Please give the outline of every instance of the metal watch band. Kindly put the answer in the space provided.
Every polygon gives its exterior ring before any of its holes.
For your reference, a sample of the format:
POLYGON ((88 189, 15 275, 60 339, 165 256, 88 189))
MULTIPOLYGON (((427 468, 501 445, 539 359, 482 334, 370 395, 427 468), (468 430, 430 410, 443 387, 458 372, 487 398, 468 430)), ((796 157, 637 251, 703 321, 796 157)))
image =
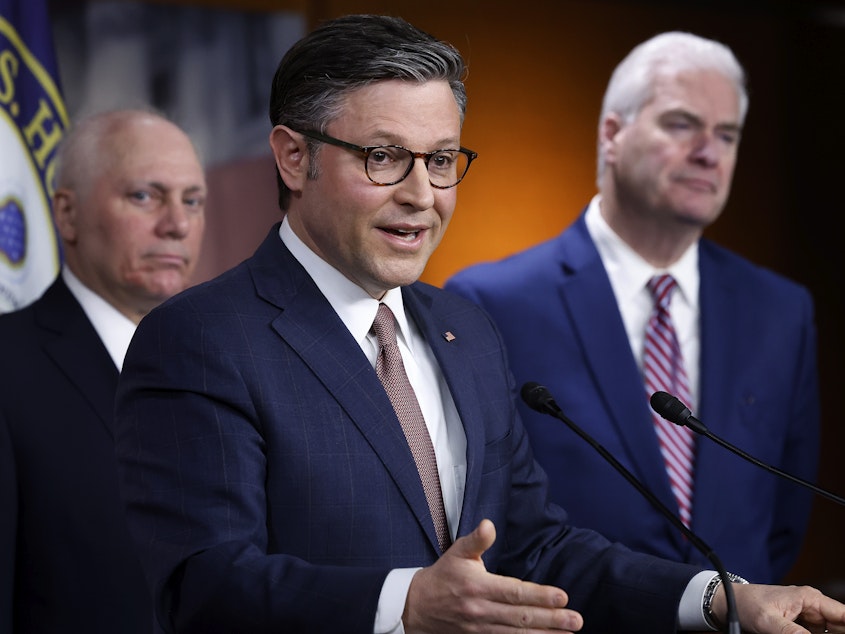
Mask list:
MULTIPOLYGON (((702 604, 704 618, 708 626, 714 631, 718 631, 721 627, 712 610, 712 601, 722 581, 721 575, 716 574, 709 582, 705 589, 702 604)), ((728 578, 732 583, 743 584, 748 584, 749 582, 740 576, 732 573, 727 573, 728 578)))

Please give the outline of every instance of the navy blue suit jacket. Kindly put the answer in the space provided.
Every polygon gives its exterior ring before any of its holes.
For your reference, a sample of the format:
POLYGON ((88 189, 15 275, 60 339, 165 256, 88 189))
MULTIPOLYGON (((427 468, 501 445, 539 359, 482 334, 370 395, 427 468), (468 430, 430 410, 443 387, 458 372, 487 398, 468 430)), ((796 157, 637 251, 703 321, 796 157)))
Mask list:
MULTIPOLYGON (((120 381, 116 405, 117 449, 130 522, 154 591, 158 615, 167 630, 183 632, 318 632, 371 633, 382 583, 391 568, 431 565, 440 554, 424 493, 410 452, 389 401, 364 353, 306 272, 282 244, 276 226, 253 257, 217 279, 186 291, 145 316, 131 345, 120 381)), ((534 460, 515 407, 512 377, 507 372, 501 341, 490 320, 474 304, 419 282, 402 290, 406 308, 432 347, 457 405, 467 436, 467 485, 457 534, 465 535, 485 517, 495 522, 499 538, 483 558, 492 572, 559 584, 570 593, 572 606, 584 612, 588 631, 673 632, 679 595, 697 569, 634 553, 595 534, 568 526, 563 510, 546 503, 546 479, 534 460)))
POLYGON ((27 308, 0 317, 0 563, 0 633, 127 633, 150 634, 153 622, 152 603, 126 522, 119 494, 112 431, 114 393, 119 373, 84 311, 59 277, 41 298, 27 308))
MULTIPOLYGON (((487 310, 502 332, 517 382, 535 381, 547 386, 564 412, 599 441, 671 509, 677 509, 661 457, 646 394, 604 266, 589 235, 583 215, 558 237, 499 262, 475 265, 449 279, 446 288, 466 296, 487 310)), ((760 459, 806 479, 815 478, 819 438, 819 412, 813 303, 805 288, 754 265, 704 239, 700 243, 701 364, 699 409, 695 414, 715 433, 760 459)), ((800 488, 746 462, 705 438, 697 439, 692 528, 714 549, 728 569, 759 583, 776 582, 789 570, 799 552, 809 513, 810 496, 800 488)), ((537 458, 550 477, 551 498, 566 508, 573 523, 595 529, 638 550, 697 564, 707 561, 617 473, 565 425, 520 405, 537 458)))

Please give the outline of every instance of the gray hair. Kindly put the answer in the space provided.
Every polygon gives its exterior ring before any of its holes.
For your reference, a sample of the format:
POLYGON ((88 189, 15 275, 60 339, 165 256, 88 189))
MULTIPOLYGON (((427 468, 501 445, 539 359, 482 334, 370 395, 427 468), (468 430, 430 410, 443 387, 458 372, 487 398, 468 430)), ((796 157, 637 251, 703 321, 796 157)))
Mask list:
MULTIPOLYGON (((675 31, 659 34, 636 46, 616 67, 609 82, 604 96, 599 126, 610 112, 619 115, 625 124, 632 122, 645 105, 653 98, 655 79, 661 75, 673 76, 685 71, 709 70, 717 72, 734 83, 739 100, 740 126, 744 122, 749 103, 745 72, 732 51, 725 44, 689 33, 675 31)), ((599 140, 598 155, 598 178, 603 174, 605 165, 604 154, 599 140)))

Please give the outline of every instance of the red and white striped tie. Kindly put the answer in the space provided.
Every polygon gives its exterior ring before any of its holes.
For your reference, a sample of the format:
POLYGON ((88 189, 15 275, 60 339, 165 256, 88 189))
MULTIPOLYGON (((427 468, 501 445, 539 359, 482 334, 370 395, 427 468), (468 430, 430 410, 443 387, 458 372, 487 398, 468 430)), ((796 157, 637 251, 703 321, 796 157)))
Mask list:
MULTIPOLYGON (((648 399, 655 391, 663 391, 676 396, 688 407, 691 403, 689 382, 685 371, 679 343, 669 312, 669 305, 677 283, 671 275, 665 274, 651 278, 647 285, 655 304, 646 329, 644 353, 644 379, 648 399)), ((694 442, 692 429, 673 424, 652 411, 653 418, 672 489, 679 507, 680 519, 689 527, 691 519, 693 484, 694 442)))

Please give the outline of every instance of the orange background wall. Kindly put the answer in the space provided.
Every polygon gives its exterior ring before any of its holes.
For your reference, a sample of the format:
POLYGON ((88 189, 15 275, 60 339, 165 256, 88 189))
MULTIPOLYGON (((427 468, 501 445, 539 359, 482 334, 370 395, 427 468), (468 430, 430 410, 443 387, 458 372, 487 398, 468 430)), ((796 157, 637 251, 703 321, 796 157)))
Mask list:
MULTIPOLYGON (((462 141, 481 155, 459 188, 458 208, 446 237, 424 273, 424 279, 438 285, 456 270, 476 261, 498 258, 557 234, 573 220, 594 192, 595 134, 602 93, 613 67, 635 44, 661 31, 681 28, 730 44, 750 74, 751 109, 744 134, 732 196, 723 216, 708 235, 753 260, 808 285, 817 300, 824 423, 821 485, 845 495, 845 473, 839 453, 845 439, 838 411, 843 347, 843 260, 839 228, 843 207, 839 190, 845 171, 843 157, 845 96, 841 88, 845 59, 845 16, 832 17, 811 1, 795 2, 795 10, 736 7, 742 2, 627 2, 560 0, 509 2, 493 0, 301 0, 288 2, 219 0, 205 4, 253 9, 297 9, 305 12, 310 24, 345 13, 366 12, 397 14, 457 46, 469 62, 469 108, 462 141)), ((277 216, 272 160, 259 159, 242 165, 212 170, 209 232, 200 276, 210 276, 249 255, 277 216)), ((821 499, 816 503, 807 546, 789 581, 820 583, 840 594, 832 585, 845 576, 845 509, 821 499)))

